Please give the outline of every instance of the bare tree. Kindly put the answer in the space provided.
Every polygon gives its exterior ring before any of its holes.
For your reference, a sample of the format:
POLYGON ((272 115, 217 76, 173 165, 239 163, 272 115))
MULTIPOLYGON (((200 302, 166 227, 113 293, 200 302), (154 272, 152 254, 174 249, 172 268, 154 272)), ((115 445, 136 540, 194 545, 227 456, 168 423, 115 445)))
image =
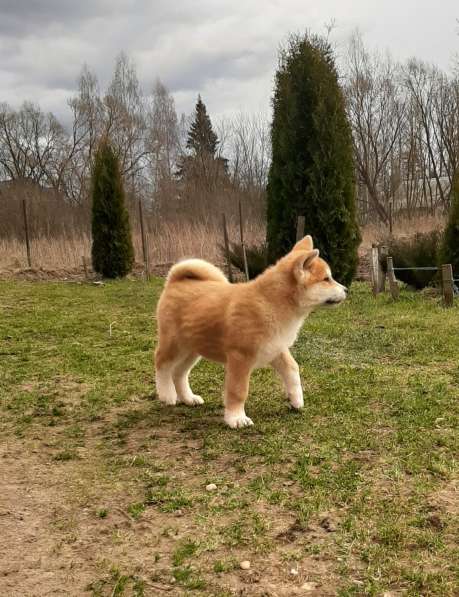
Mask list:
POLYGON ((353 134, 355 157, 359 181, 365 186, 372 206, 382 221, 388 223, 387 196, 387 189, 391 188, 394 164, 394 154, 405 117, 405 101, 402 87, 399 81, 399 67, 388 57, 383 59, 377 55, 372 56, 365 50, 360 34, 355 34, 351 39, 348 56, 348 76, 345 88, 348 112, 353 134))
POLYGON ((13 180, 22 179, 27 179, 42 185, 58 189, 60 185, 60 164, 66 143, 65 131, 55 117, 50 113, 44 114, 39 107, 26 101, 18 111, 14 111, 6 104, 0 105, 0 166, 3 172, 2 177, 13 180))
POLYGON ((238 186, 246 190, 251 189, 263 190, 266 185, 271 155, 271 147, 268 120, 260 114, 248 115, 240 113, 233 119, 232 126, 231 163, 233 179, 238 186))
POLYGON ((136 191, 136 175, 141 173, 145 165, 145 158, 148 153, 145 146, 145 132, 146 128, 144 103, 142 91, 137 76, 135 67, 125 53, 121 53, 116 60, 113 77, 103 101, 105 112, 105 132, 110 138, 120 159, 123 174, 130 182, 132 191, 136 191))
POLYGON ((72 126, 69 136, 69 148, 66 166, 66 195, 73 197, 80 203, 87 195, 92 161, 99 140, 104 131, 105 123, 104 106, 101 99, 99 85, 96 75, 85 64, 77 82, 78 93, 68 101, 72 114, 72 126))
POLYGON ((413 59, 409 61, 404 71, 404 81, 418 121, 418 144, 423 155, 424 169, 424 195, 429 202, 432 212, 438 204, 444 207, 448 204, 449 189, 458 163, 459 137, 458 90, 457 81, 451 80, 437 68, 413 59))
POLYGON ((177 163, 177 157, 179 153, 179 134, 178 121, 173 98, 161 81, 157 79, 154 88, 147 116, 146 144, 149 154, 149 162, 153 183, 153 187, 155 195, 171 187, 175 180, 174 174, 177 163))

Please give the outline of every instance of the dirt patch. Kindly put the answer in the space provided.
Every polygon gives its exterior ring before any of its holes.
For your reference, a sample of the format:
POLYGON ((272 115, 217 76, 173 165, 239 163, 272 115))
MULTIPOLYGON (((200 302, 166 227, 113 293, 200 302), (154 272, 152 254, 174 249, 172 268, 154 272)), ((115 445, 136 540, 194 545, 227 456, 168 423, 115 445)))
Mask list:
MULTIPOLYGON (((44 281, 96 281, 101 279, 92 269, 85 270, 83 266, 78 267, 53 269, 41 268, 6 268, 0 269, 0 280, 44 281)), ((150 267, 150 274, 156 276, 165 276, 173 263, 159 263, 150 267)), ((136 263, 128 278, 135 279, 141 279, 145 277, 144 266, 140 263, 136 263)))
POLYGON ((441 510, 450 515, 455 517, 459 516, 459 481, 453 480, 439 491, 431 495, 430 502, 432 506, 441 510))
MULTIPOLYGON (((56 460, 63 438, 58 428, 50 428, 44 439, 37 428, 30 439, 7 439, 0 448, 0 478, 5 480, 0 495, 0 582, 4 595, 38 596, 59 595, 113 595, 117 584, 126 586, 125 594, 137 594, 131 591, 139 582, 144 595, 189 595, 189 587, 181 585, 173 574, 189 573, 205 580, 205 589, 197 592, 201 595, 225 594, 241 596, 333 595, 333 561, 306 555, 306 546, 312 542, 321 543, 329 538, 329 530, 318 524, 306 531, 284 508, 267 504, 264 500, 252 501, 248 510, 223 511, 225 503, 232 494, 220 483, 216 495, 205 492, 206 466, 202 457, 202 440, 194 440, 167 426, 155 433, 137 417, 135 426, 125 429, 125 437, 117 448, 116 437, 108 432, 117 421, 123 423, 123 414, 122 409, 88 427, 84 446, 78 448, 76 457, 68 461, 56 460), (156 475, 168 474, 193 502, 164 512, 161 500, 148 502, 138 518, 131 506, 145 501, 145 483, 138 481, 143 469, 136 469, 139 453, 152 464, 156 475), (268 523, 259 549, 245 543, 241 514, 248 513, 268 523), (189 541, 196 542, 199 568, 196 572, 194 559, 177 568, 173 557, 179 547, 189 541), (204 524, 198 515, 197 504, 203 499, 209 500, 204 512, 222 508, 222 514, 204 524), (233 544, 225 540, 229 528, 242 533, 242 542, 233 544), (220 573, 214 569, 216 561, 233 562, 229 570, 220 573), (241 570, 237 564, 246 558, 251 561, 250 570, 241 570), (263 541, 271 545, 269 557, 264 550, 263 541), (111 459, 108 464, 104 460, 108 453, 111 459), (301 587, 309 582, 307 591, 301 587)), ((227 469, 227 460, 223 457, 212 462, 212 474, 216 477, 227 469)), ((251 478, 242 475, 234 482, 242 491, 251 478)))
POLYGON ((91 574, 82 566, 70 545, 63 542, 61 534, 53 531, 52 525, 56 508, 65 502, 61 489, 64 479, 52 469, 43 465, 37 455, 25 454, 20 445, 8 443, 0 447, 0 477, 5 480, 0 495, 0 518, 2 530, 0 537, 0 576, 4 595, 77 595, 83 583, 91 581, 91 574))
MULTIPOLYGON (((153 595, 156 584, 151 578, 152 571, 158 568, 155 554, 172 552, 180 537, 194 529, 190 520, 148 509, 138 522, 126 510, 126 504, 140 498, 134 487, 99 479, 88 449, 84 451, 77 462, 50 465, 48 445, 38 441, 34 450, 28 451, 17 442, 8 442, 1 447, 0 460, 0 477, 6 480, 0 494, 0 580, 3 595, 37 596, 97 594, 111 594, 118 578, 140 579, 146 595, 153 595)), ((174 588, 168 583, 168 589, 174 588)))

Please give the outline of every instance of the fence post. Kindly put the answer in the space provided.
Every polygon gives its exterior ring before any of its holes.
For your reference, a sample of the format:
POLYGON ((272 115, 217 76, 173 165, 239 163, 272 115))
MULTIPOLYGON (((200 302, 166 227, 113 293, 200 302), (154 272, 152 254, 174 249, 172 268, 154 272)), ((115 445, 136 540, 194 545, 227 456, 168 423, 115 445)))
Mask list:
POLYGON ((24 224, 25 236, 27 255, 28 267, 30 268, 32 267, 31 258, 30 243, 29 230, 27 212, 26 200, 24 199, 22 200, 23 212, 24 224))
POLYGON ((441 269, 442 271, 442 284, 443 298, 444 306, 449 307, 453 306, 454 301, 453 272, 451 264, 443 264, 441 269))
POLYGON ((391 238, 393 234, 393 204, 392 200, 390 201, 389 202, 389 231, 391 238))
POLYGON ((387 272, 390 290, 392 298, 396 301, 399 297, 399 288, 395 276, 393 264, 393 258, 388 256, 387 259, 387 272))
POLYGON ((246 249, 244 241, 243 229, 242 206, 241 200, 239 200, 239 219, 240 231, 241 245, 243 257, 244 267, 245 271, 246 281, 249 281, 249 274, 247 258, 246 249))
POLYGON ((372 290, 374 296, 385 290, 385 278, 386 276, 382 266, 383 258, 387 256, 388 249, 386 247, 373 244, 371 250, 370 260, 371 268, 372 290))
POLYGON ((139 198, 139 215, 141 231, 142 247, 143 252, 144 268, 145 279, 149 280, 149 263, 148 250, 144 225, 143 215, 142 202, 139 198))
POLYGON ((228 236, 226 221, 226 217, 224 213, 222 215, 224 242, 226 254, 228 270, 228 277, 230 282, 232 283, 233 281, 233 276, 232 272, 230 256, 230 252, 228 236))
POLYGON ((296 241, 297 242, 301 240, 304 237, 305 233, 305 216, 298 216, 297 220, 296 241))
POLYGON ((82 256, 82 260, 84 272, 85 279, 88 279, 88 274, 86 258, 85 256, 82 256))

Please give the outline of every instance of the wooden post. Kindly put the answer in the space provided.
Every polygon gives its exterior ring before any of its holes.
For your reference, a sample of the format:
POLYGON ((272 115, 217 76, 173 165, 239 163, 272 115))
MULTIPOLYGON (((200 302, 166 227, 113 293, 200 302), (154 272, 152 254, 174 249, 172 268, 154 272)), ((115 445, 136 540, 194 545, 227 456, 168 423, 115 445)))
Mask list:
POLYGON ((370 260, 371 269, 372 291, 374 296, 385 291, 385 280, 386 276, 382 264, 387 255, 388 248, 384 246, 380 246, 373 244, 371 249, 370 260))
POLYGON ((392 200, 390 201, 389 202, 389 233, 392 238, 393 232, 393 204, 392 200))
POLYGON ((453 272, 451 264, 443 264, 441 269, 442 275, 442 281, 443 301, 445 307, 449 307, 453 306, 454 300, 454 291, 453 272))
POLYGON ((24 199, 23 198, 22 204, 23 208, 24 228, 25 232, 25 236, 27 255, 28 267, 31 268, 32 266, 31 260, 30 241, 28 221, 27 212, 26 200, 24 199))
POLYGON ((396 280, 395 275, 393 264, 393 258, 388 256, 387 259, 387 273, 389 284, 391 295, 394 300, 397 300, 399 297, 399 288, 396 280))
POLYGON ((225 248, 227 261, 228 271, 228 278, 231 283, 233 282, 233 276, 232 272, 230 256, 230 252, 228 236, 225 214, 222 214, 223 230, 225 248))
POLYGON ((385 292, 386 287, 387 267, 387 258, 389 255, 389 247, 384 245, 379 245, 378 247, 379 257, 379 261, 381 272, 380 282, 381 284, 380 288, 381 292, 385 292), (385 270, 383 264, 385 264, 385 270))
POLYGON ((305 217, 303 216, 298 216, 297 221, 296 242, 300 241, 304 236, 305 234, 305 217))
POLYGON ((375 297, 379 292, 379 266, 378 251, 378 247, 373 243, 370 253, 371 278, 372 284, 372 292, 375 297))
POLYGON ((149 261, 148 250, 145 231, 144 224, 143 215, 142 202, 139 198, 139 215, 141 231, 142 247, 143 254, 144 266, 145 279, 149 279, 149 261))
POLYGON ((239 202, 239 217, 240 231, 241 245, 243 257, 246 280, 247 281, 249 281, 249 274, 247 258, 246 250, 244 241, 243 230, 242 206, 241 201, 239 201, 239 202))
POLYGON ((84 272, 85 279, 88 279, 88 274, 86 258, 85 256, 82 256, 82 260, 84 272))

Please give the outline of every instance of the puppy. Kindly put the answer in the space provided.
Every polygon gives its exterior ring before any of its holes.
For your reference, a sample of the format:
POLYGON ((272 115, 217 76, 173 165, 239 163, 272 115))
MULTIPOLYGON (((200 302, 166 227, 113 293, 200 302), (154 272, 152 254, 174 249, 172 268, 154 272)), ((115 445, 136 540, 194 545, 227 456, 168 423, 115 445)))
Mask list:
POLYGON ((233 429, 254 424, 244 411, 251 372, 256 368, 271 365, 282 378, 291 406, 297 410, 303 407, 303 395, 298 365, 289 352, 306 317, 319 306, 340 304, 346 297, 347 289, 333 279, 329 266, 319 256, 319 251, 313 248, 312 237, 306 236, 285 256, 255 279, 246 283, 231 284, 220 270, 206 261, 195 259, 180 262, 171 268, 157 307, 159 342, 155 356, 157 393, 160 400, 169 405, 180 403, 198 405, 203 403, 202 398, 193 393, 189 384, 189 373, 201 356, 225 365, 224 420, 233 429))

